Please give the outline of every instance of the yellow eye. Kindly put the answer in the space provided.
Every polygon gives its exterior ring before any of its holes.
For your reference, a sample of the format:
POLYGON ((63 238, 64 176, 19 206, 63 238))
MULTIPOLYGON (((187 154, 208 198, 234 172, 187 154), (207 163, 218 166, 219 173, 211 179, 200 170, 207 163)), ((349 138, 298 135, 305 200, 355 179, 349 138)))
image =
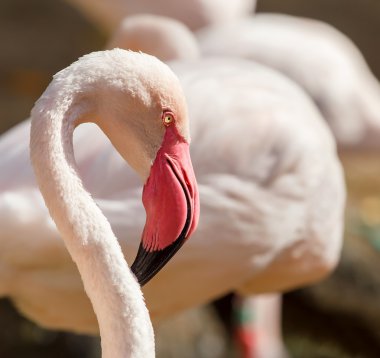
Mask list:
POLYGON ((170 112, 164 112, 162 117, 163 123, 165 126, 169 126, 174 120, 174 114, 170 112))

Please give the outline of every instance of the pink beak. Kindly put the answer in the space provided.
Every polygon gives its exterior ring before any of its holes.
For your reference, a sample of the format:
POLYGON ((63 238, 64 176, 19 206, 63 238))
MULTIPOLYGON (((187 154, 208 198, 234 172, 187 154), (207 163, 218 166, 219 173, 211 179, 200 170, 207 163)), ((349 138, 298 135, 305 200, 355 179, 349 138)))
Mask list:
POLYGON ((166 130, 161 148, 157 152, 156 158, 151 168, 150 174, 144 186, 142 199, 146 212, 146 222, 142 236, 142 240, 135 260, 131 267, 133 272, 141 285, 147 283, 174 255, 189 237, 198 224, 199 214, 199 196, 189 152, 189 145, 178 133, 175 125, 170 125, 166 130))

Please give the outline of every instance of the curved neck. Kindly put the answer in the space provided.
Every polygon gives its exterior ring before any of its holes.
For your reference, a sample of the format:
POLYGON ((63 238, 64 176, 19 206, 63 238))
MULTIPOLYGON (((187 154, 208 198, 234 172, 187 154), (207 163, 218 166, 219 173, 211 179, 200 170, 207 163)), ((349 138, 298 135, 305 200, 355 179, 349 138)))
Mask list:
POLYGON ((102 344, 103 357, 111 358, 132 357, 154 357, 154 342, 153 331, 140 287, 131 273, 109 223, 84 187, 77 173, 73 150, 72 137, 75 126, 85 114, 83 106, 75 102, 75 94, 61 98, 57 95, 53 98, 42 98, 36 105, 32 112, 31 141, 30 145, 32 162, 40 189, 50 213, 58 228, 73 259, 77 265, 83 281, 85 289, 91 301, 98 320, 102 344))

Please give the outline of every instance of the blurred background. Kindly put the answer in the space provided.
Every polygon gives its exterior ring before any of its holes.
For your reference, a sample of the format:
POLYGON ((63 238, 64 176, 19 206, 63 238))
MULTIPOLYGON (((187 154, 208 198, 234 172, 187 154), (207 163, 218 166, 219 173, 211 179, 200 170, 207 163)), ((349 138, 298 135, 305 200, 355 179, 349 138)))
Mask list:
MULTIPOLYGON (((345 240, 343 258, 334 274, 318 285, 286 294, 283 300, 283 334, 290 357, 380 357, 380 165, 362 166, 359 158, 344 164, 348 167, 347 183, 350 194, 347 211, 345 240), (355 173, 359 171, 367 171, 365 184, 355 173)), ((2 48, 0 52, 0 134, 27 117, 34 103, 50 81, 53 74, 86 53, 103 48, 107 37, 64 1, 30 0, 0 0, 0 41, 2 48)), ((278 12, 313 18, 328 22, 350 37, 362 52, 375 75, 380 79, 380 2, 375 0, 262 0, 258 2, 258 12, 278 12)), ((2 299, 0 303, 0 358, 43 357, 99 357, 99 343, 97 338, 78 336, 43 330, 18 315, 8 300, 2 299)), ((185 313, 157 326, 158 357, 235 357, 236 353, 223 327, 215 317, 215 313, 211 307, 203 307, 185 313)))

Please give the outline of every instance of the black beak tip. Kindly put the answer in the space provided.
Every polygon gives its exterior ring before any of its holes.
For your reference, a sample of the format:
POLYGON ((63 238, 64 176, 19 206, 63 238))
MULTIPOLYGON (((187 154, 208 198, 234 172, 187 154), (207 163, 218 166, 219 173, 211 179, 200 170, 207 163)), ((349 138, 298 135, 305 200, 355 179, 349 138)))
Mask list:
POLYGON ((175 254, 181 247, 185 241, 184 237, 178 239, 170 245, 165 248, 161 250, 151 251, 146 250, 140 242, 140 245, 136 257, 131 267, 132 272, 135 276, 141 286, 143 286, 151 280, 167 263, 175 254))
POLYGON ((152 259, 152 253, 149 252, 140 244, 136 257, 131 267, 131 271, 135 276, 138 282, 141 286, 145 285, 154 275, 153 270, 152 263, 151 265, 152 259))

